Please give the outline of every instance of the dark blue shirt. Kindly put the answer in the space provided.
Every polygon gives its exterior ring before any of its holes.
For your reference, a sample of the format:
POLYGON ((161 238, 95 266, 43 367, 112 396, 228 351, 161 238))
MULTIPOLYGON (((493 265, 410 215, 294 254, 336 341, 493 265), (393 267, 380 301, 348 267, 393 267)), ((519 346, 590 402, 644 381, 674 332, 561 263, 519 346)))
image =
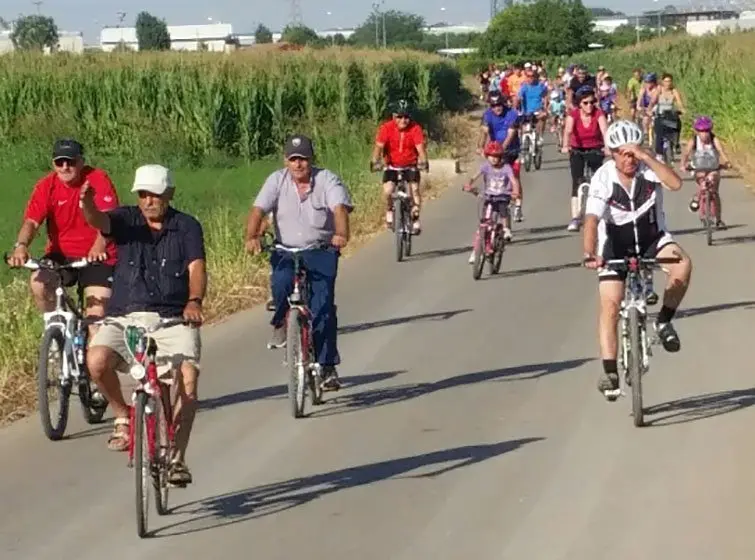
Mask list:
MULTIPOLYGON (((500 116, 495 114, 492 109, 488 108, 484 113, 482 119, 484 125, 488 128, 490 140, 503 143, 507 136, 510 128, 518 125, 518 114, 516 110, 509 108, 505 108, 503 113, 500 116)), ((507 148, 508 151, 515 152, 519 150, 520 146, 520 141, 517 133, 507 148)))
POLYGON ((189 279, 188 264, 199 259, 205 259, 205 252, 202 227, 196 219, 172 208, 168 209, 161 230, 152 230, 147 224, 140 209, 136 206, 124 206, 107 213, 110 219, 110 232, 107 236, 113 239, 117 247, 117 258, 113 278, 112 295, 107 306, 107 315, 120 316, 136 311, 156 312, 165 317, 180 316, 189 299, 189 279))

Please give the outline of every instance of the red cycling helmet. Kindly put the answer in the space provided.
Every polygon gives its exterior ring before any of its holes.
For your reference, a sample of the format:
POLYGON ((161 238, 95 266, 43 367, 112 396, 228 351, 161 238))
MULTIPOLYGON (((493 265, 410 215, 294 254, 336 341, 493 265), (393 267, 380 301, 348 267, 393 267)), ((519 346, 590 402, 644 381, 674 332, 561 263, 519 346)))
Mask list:
POLYGON ((501 143, 496 141, 489 141, 485 147, 484 152, 484 156, 499 156, 499 157, 503 156, 504 151, 501 143))

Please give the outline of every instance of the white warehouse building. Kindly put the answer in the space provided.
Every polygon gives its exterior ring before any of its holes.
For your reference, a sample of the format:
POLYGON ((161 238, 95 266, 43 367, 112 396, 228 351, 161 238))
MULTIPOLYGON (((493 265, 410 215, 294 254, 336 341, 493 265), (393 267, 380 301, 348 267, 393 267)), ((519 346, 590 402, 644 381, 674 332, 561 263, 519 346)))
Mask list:
MULTIPOLYGON (((68 52, 76 54, 81 54, 84 50, 84 40, 82 32, 78 32, 58 31, 58 44, 55 50, 58 52, 68 52)), ((0 31, 0 54, 13 52, 15 48, 10 37, 12 31, 0 31)), ((50 49, 45 48, 45 53, 49 54, 50 49)))
MULTIPOLYGON (((209 51, 222 52, 226 49, 226 39, 232 35, 232 24, 206 24, 204 25, 193 25, 171 26, 167 27, 171 40, 171 50, 180 50, 195 51, 205 48, 209 51)), ((101 29, 100 42, 102 50, 106 52, 111 52, 121 43, 134 50, 138 50, 138 41, 135 27, 109 27, 101 29)))

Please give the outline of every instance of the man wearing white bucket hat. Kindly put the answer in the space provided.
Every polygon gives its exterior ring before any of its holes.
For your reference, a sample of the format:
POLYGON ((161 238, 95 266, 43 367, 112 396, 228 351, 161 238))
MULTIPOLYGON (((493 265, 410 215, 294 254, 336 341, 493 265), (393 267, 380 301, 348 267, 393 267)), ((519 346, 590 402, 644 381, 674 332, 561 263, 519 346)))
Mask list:
MULTIPOLYGON (((159 375, 177 372, 179 401, 175 409, 177 428, 175 437, 177 449, 172 464, 169 480, 173 485, 184 486, 193 480, 184 460, 197 405, 197 385, 201 347, 199 326, 203 321, 202 306, 207 280, 202 225, 193 217, 169 206, 176 189, 170 171, 161 165, 146 165, 137 169, 132 191, 138 195, 138 205, 124 206, 108 212, 101 212, 94 206, 91 191, 86 184, 81 191, 81 205, 86 221, 116 243, 119 252, 113 279, 113 294, 108 304, 107 315, 128 324, 138 324, 147 328, 158 323, 161 318, 183 317, 186 323, 160 329, 151 334, 158 346, 157 358, 159 375)), ((126 371, 128 354, 121 329, 105 324, 90 342, 87 361, 90 373, 110 402, 116 419, 108 444, 110 450, 121 451, 129 448, 129 409, 123 398, 116 371, 126 371)))

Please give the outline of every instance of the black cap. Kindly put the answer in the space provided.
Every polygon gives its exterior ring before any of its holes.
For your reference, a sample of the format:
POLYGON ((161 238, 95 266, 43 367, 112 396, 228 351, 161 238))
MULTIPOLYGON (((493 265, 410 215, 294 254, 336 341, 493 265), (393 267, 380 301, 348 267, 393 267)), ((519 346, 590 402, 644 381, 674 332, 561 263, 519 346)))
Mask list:
POLYGON ((312 140, 306 136, 302 135, 292 135, 286 142, 284 149, 284 154, 287 160, 288 159, 295 156, 311 159, 314 157, 314 150, 312 140))
POLYGON ((83 157, 84 153, 83 146, 75 140, 71 139, 60 139, 55 142, 53 149, 53 159, 65 158, 72 159, 83 157))

